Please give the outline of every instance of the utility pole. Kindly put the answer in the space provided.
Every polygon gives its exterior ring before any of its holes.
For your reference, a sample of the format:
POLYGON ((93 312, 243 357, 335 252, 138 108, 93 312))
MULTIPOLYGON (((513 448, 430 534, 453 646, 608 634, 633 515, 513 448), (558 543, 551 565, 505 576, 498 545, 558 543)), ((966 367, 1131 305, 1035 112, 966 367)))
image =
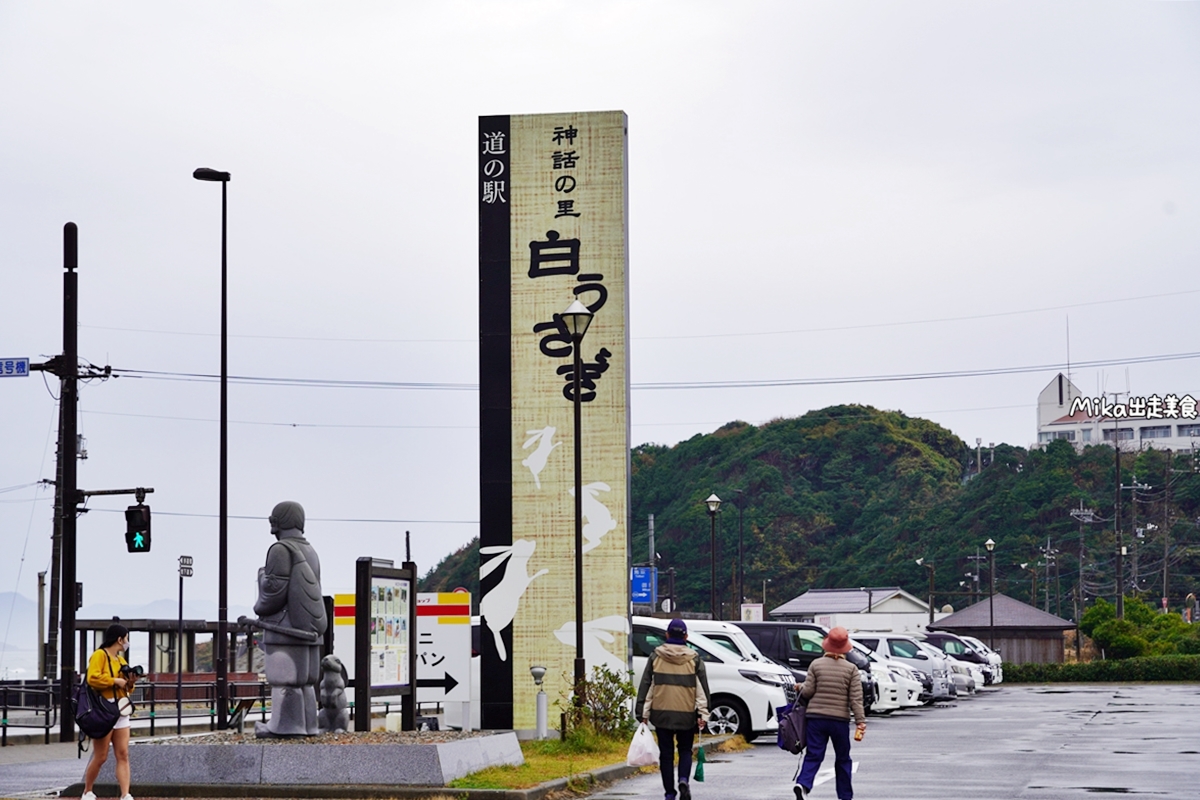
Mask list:
POLYGON ((39 680, 45 679, 46 674, 45 661, 46 656, 45 643, 45 584, 46 572, 42 571, 37 573, 38 587, 38 623, 37 627, 38 643, 38 676, 39 680))
POLYGON ((1079 522, 1079 577, 1077 582, 1080 587, 1078 613, 1082 613, 1082 606, 1083 600, 1082 589, 1084 578, 1085 550, 1084 523, 1092 523, 1095 518, 1095 509, 1085 508, 1081 498, 1079 508, 1071 510, 1070 515, 1079 522))
POLYGON ((1121 524, 1121 458, 1119 421, 1114 417, 1113 443, 1114 447, 1116 472, 1116 492, 1114 524, 1118 542, 1117 559, 1116 607, 1116 616, 1119 620, 1124 618, 1124 566, 1125 548, 1121 524))
POLYGON ((61 537, 62 559, 61 594, 62 632, 60 682, 60 742, 76 741, 74 716, 66 711, 72 708, 71 699, 75 678, 75 624, 77 603, 76 544, 77 466, 75 448, 77 429, 78 351, 78 274, 78 230, 74 222, 64 224, 63 354, 60 377, 60 406, 62 421, 60 431, 59 462, 61 466, 61 537))
POLYGON ((967 559, 973 561, 973 573, 969 573, 972 580, 972 602, 975 603, 979 602, 981 597, 980 578, 980 572, 979 570, 980 562, 987 560, 986 556, 981 556, 977 546, 975 556, 967 556, 967 559))
MULTIPOLYGON (((44 671, 41 676, 47 680, 53 680, 57 673, 61 587, 63 497, 62 493, 63 479, 62 471, 65 458, 65 451, 63 435, 63 409, 60 395, 56 457, 56 465, 54 505, 54 517, 52 529, 52 550, 50 570, 50 588, 48 634, 48 641, 46 645, 44 671)), ((47 366, 53 366, 56 372, 62 357, 54 357, 47 366)))
MULTIPOLYGON (((1136 495, 1139 490, 1147 490, 1151 488, 1148 484, 1139 483, 1134 472, 1131 484, 1125 485, 1118 483, 1118 495, 1120 495, 1120 490, 1131 489, 1131 529, 1134 534, 1133 545, 1134 549, 1133 553, 1132 576, 1135 595, 1137 591, 1138 571, 1138 543, 1145 533, 1138 529, 1136 521, 1137 501, 1136 495)), ((1125 588, 1123 578, 1123 561, 1127 554, 1122 537, 1119 541, 1121 547, 1119 565, 1119 577, 1120 581, 1118 596, 1118 618, 1123 618, 1124 607, 1123 598, 1125 588)))
POLYGON ((648 514, 648 533, 649 555, 649 562, 652 567, 656 569, 657 560, 656 555, 655 539, 654 520, 654 514, 648 514))
POLYGON ((1163 530, 1164 557, 1163 564, 1163 588, 1162 592, 1163 614, 1169 610, 1169 561, 1171 526, 1171 522, 1169 502, 1169 497, 1172 469, 1172 449, 1166 449, 1166 466, 1164 472, 1163 530))

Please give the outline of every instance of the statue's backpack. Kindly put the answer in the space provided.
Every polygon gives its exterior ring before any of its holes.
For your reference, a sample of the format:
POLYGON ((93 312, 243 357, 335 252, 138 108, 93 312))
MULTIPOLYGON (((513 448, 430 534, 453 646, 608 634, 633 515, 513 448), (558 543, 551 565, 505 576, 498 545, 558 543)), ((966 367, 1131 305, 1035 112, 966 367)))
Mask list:
POLYGON ((306 557, 300 541, 293 539, 282 538, 277 542, 286 548, 292 556, 292 566, 288 589, 288 615, 290 626, 298 630, 311 631, 323 636, 327 628, 328 622, 319 579, 306 557))

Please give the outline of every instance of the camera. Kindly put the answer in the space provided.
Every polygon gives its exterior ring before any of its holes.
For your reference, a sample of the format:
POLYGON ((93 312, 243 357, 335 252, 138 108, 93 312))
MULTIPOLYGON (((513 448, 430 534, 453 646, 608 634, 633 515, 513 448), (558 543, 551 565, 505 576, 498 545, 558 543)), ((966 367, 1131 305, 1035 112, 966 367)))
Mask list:
POLYGON ((132 677, 136 679, 144 676, 145 672, 144 668, 140 665, 125 665, 120 668, 121 677, 129 678, 132 677))

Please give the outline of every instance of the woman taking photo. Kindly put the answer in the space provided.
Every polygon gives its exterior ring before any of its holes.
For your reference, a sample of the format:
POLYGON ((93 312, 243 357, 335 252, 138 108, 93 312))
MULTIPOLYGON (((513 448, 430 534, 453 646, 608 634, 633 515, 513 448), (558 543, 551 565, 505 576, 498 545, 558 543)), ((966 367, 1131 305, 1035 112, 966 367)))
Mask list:
POLYGON ((93 739, 91 758, 85 774, 85 791, 81 800, 97 800, 92 788, 107 757, 110 741, 116 757, 115 772, 123 800, 133 800, 129 792, 130 782, 129 748, 130 732, 130 705, 127 699, 132 691, 134 679, 131 673, 128 678, 122 677, 122 668, 128 665, 123 655, 129 645, 129 630, 123 626, 115 623, 107 628, 100 648, 91 655, 86 676, 87 683, 106 698, 117 701, 123 708, 113 729, 102 738, 93 739), (121 703, 121 698, 126 698, 126 702, 121 703))

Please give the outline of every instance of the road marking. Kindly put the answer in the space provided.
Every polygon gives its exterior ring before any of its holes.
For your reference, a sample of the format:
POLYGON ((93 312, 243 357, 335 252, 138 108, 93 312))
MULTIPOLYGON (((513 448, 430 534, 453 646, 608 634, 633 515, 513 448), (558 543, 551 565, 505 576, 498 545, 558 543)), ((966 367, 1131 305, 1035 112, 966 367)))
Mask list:
MULTIPOLYGON (((813 788, 819 785, 834 779, 834 767, 829 767, 820 770, 813 783, 813 788)), ((855 760, 852 763, 852 775, 858 771, 859 761, 855 760)))

